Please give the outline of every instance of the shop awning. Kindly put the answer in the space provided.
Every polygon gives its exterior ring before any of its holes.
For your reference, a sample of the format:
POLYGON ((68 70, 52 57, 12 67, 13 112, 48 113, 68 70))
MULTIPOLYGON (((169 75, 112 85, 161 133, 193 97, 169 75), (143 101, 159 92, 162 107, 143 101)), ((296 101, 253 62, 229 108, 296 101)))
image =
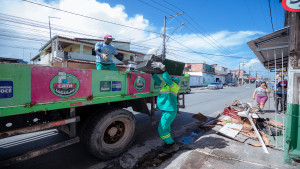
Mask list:
POLYGON ((275 63, 276 65, 276 69, 278 69, 282 68, 282 62, 283 64, 283 68, 287 68, 288 64, 288 27, 275 31, 275 32, 258 38, 248 42, 247 43, 250 48, 258 58, 265 68, 274 71, 275 67, 275 63))

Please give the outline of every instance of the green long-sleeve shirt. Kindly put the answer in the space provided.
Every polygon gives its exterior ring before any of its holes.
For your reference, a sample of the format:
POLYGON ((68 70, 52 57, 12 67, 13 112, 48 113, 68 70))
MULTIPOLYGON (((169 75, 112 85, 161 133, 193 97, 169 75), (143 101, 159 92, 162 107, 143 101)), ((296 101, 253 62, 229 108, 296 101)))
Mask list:
MULTIPOLYGON (((172 80, 168 72, 164 72, 162 75, 162 76, 164 83, 159 94, 157 98, 157 108, 164 111, 177 111, 178 107, 177 106, 177 94, 179 90, 179 86, 175 83, 172 80)), ((161 84, 162 81, 157 74, 153 74, 153 76, 152 76, 156 83, 161 84)))

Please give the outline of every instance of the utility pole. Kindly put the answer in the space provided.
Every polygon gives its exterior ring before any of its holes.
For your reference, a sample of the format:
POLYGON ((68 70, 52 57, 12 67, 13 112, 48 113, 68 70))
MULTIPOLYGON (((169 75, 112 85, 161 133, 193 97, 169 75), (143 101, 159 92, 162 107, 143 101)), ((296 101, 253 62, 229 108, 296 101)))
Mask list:
MULTIPOLYGON (((50 33, 51 47, 51 65, 53 65, 53 41, 51 33, 51 21, 50 23, 51 18, 61 19, 57 17, 54 17, 48 16, 49 22, 49 29, 50 33)), ((49 59, 49 64, 50 62, 50 57, 49 59)))
POLYGON ((239 66, 238 79, 238 83, 240 86, 240 79, 239 81, 240 77, 240 64, 239 62, 239 66))
POLYGON ((31 51, 30 53, 30 57, 29 64, 31 64, 31 51))
POLYGON ((245 62, 241 62, 243 66, 242 71, 242 86, 244 83, 244 68, 245 62))
POLYGON ((249 67, 249 83, 250 85, 250 80, 251 76, 250 69, 252 67, 249 67))
POLYGON ((256 72, 256 81, 257 79, 257 70, 256 72))
POLYGON ((166 20, 169 18, 175 17, 180 15, 184 14, 184 10, 182 13, 178 14, 178 13, 175 15, 171 15, 167 17, 165 15, 164 20, 164 27, 163 42, 163 48, 162 55, 162 59, 165 60, 166 54, 166 27, 167 25, 166 20))

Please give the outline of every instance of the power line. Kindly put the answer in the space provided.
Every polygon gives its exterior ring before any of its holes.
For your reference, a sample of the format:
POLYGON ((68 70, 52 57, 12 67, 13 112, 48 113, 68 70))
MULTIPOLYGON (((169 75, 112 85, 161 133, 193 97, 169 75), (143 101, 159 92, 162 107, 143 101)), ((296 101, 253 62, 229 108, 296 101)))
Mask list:
POLYGON ((20 46, 16 46, 8 45, 0 44, 0 46, 5 47, 16 48, 23 49, 36 50, 40 50, 37 48, 26 47, 20 46))
POLYGON ((271 7, 270 0, 268 0, 269 4, 270 17, 271 21, 272 29, 274 33, 273 21, 272 16, 271 7))
MULTIPOLYGON (((227 53, 229 54, 232 53, 223 46, 216 41, 213 37, 206 33, 208 35, 206 35, 199 30, 198 27, 202 29, 204 32, 208 32, 203 28, 202 27, 202 26, 195 21, 188 13, 189 12, 185 12, 185 13, 190 19, 192 21, 198 26, 196 27, 197 26, 193 26, 193 24, 188 21, 190 20, 186 19, 183 15, 183 17, 195 30, 199 31, 202 36, 207 39, 215 45, 220 49, 224 50, 226 54, 227 53)), ((182 11, 183 10, 170 3, 165 0, 163 0, 163 1, 172 6, 182 11)), ((173 9, 172 11, 174 11, 173 9)))
POLYGON ((192 49, 177 41, 172 38, 170 38, 179 44, 192 51, 199 55, 208 59, 212 61, 217 62, 223 64, 225 64, 220 62, 219 62, 209 58, 201 55, 202 53, 197 52, 192 49))
MULTIPOLYGON (((193 28, 200 32, 200 33, 203 37, 204 42, 205 41, 211 46, 214 48, 217 47, 216 49, 218 50, 218 48, 221 49, 218 44, 214 43, 217 41, 215 39, 215 42, 212 41, 204 34, 198 29, 191 24, 187 19, 185 19, 193 28), (210 41, 206 41, 206 39, 208 40, 210 41), (214 45, 210 44, 213 43, 214 45), (215 44, 217 46, 214 46, 215 44)), ((160 11, 169 15, 170 15, 169 13, 162 10, 158 8, 153 6, 154 5, 150 5, 150 4, 140 0, 139 1, 143 3, 160 11)), ((172 11, 177 13, 177 11, 175 11, 157 2, 152 0, 154 2, 159 5, 172 11)), ((199 36, 197 32, 196 34, 195 31, 191 30, 188 26, 184 26, 186 27, 197 36, 201 38, 202 38, 202 37, 199 36)), ((228 51, 224 52, 227 53, 227 52, 228 51)), ((211 38, 213 39, 212 36, 211 38)), ((225 47, 224 49, 226 50, 225 47)))
MULTIPOLYGON (((206 36, 205 34, 201 33, 200 29, 199 31, 197 27, 194 27, 194 29, 198 30, 201 34, 203 36, 209 40, 211 39, 215 45, 221 49, 226 51, 225 54, 226 52, 230 53, 232 53, 228 50, 216 40, 211 36, 209 35, 211 34, 205 33, 208 35, 206 36)), ((190 19, 192 21, 201 29, 205 32, 207 32, 200 24, 193 19, 193 17, 192 17, 187 13, 189 12, 185 12, 185 13, 190 19)), ((163 0, 163 1, 172 6, 182 11, 183 10, 170 3, 165 0, 163 0)), ((185 20, 193 26, 193 24, 189 22, 188 18, 187 20, 184 16, 182 17, 186 19, 185 20)))
MULTIPOLYGON (((10 38, 26 40, 35 41, 43 42, 47 42, 48 40, 49 39, 45 36, 37 36, 37 34, 27 34, 23 33, 24 35, 28 35, 37 37, 41 37, 44 39, 30 38, 28 37, 30 36, 20 36, 5 34, 0 34, 0 36, 2 36, 10 38)), ((42 25, 40 24, 30 24, 30 22, 25 22, 25 20, 26 18, 15 17, 23 20, 23 22, 19 22, 17 23, 18 20, 14 20, 10 19, 11 20, 5 20, 7 21, 19 24, 26 25, 26 24, 32 27, 43 28, 47 29, 42 25)), ((201 54, 217 56, 228 57, 238 58, 242 58, 244 57, 230 56, 214 54, 199 52, 195 52, 185 51, 181 50, 182 53, 183 52, 188 53, 186 52, 192 53, 201 54)), ((139 47, 146 48, 150 49, 148 43, 147 45, 146 43, 147 47, 140 45, 136 45, 133 43, 131 44, 139 47)), ((42 22, 31 20, 31 22, 40 23, 44 23, 42 22)), ((175 51, 180 51, 177 46, 176 48, 178 49, 172 49, 175 51)), ((69 32, 76 33, 82 34, 83 33, 71 31, 69 32)), ((56 29, 60 31, 65 31, 65 29, 56 29)), ((151 40, 159 37, 160 36, 149 39, 147 40, 151 40)), ((93 35, 88 35, 91 36, 95 36, 93 35)), ((37 32, 35 31, 34 31, 35 33, 37 32)), ((14 16, 9 16, 12 17, 14 16)), ((32 28, 27 28, 30 29, 32 28)), ((14 26, 13 24, 12 26, 14 26)))
POLYGON ((90 19, 103 22, 112 24, 120 26, 129 28, 142 31, 156 34, 162 34, 160 33, 159 33, 152 31, 142 29, 138 28, 125 25, 121 24, 108 21, 100 19, 95 18, 80 14, 64 10, 60 9, 50 6, 34 2, 26 0, 23 0, 23 1, 37 5, 52 9, 63 12, 78 16, 84 17, 90 19))
POLYGON ((264 19, 264 21, 266 25, 267 31, 268 29, 268 25, 266 19, 264 10, 263 6, 262 1, 259 1, 260 6, 264 19))
POLYGON ((249 13, 252 21, 255 25, 258 30, 260 30, 258 26, 253 18, 252 14, 248 5, 246 2, 246 0, 244 0, 244 2, 249 13))

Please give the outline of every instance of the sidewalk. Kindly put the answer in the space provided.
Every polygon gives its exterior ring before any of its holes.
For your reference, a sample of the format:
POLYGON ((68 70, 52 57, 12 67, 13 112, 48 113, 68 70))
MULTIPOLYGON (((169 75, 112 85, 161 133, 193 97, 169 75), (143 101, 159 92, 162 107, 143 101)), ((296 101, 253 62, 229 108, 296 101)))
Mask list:
MULTIPOLYGON (((293 166, 284 163, 284 152, 281 150, 279 150, 268 147, 269 154, 264 153, 263 149, 260 147, 256 147, 249 145, 245 143, 241 143, 229 138, 216 134, 215 130, 210 130, 206 132, 205 131, 204 135, 198 137, 192 142, 188 144, 183 144, 178 152, 171 157, 164 161, 158 168, 167 168, 172 169, 177 168, 188 169, 201 168, 205 169, 208 168, 237 169, 244 168, 242 169, 265 168, 299 168, 299 166, 293 166)), ((263 116, 266 117, 274 116, 274 99, 270 98, 270 105, 268 100, 265 108, 266 112, 263 116), (269 104, 271 110, 269 110, 269 104)), ((182 138, 176 138, 176 141, 182 141, 182 138)), ((282 149, 282 141, 280 146, 278 143, 278 148, 282 149)), ((254 102, 249 100, 252 104, 254 102)), ((253 105, 255 107, 257 106, 253 105)))

